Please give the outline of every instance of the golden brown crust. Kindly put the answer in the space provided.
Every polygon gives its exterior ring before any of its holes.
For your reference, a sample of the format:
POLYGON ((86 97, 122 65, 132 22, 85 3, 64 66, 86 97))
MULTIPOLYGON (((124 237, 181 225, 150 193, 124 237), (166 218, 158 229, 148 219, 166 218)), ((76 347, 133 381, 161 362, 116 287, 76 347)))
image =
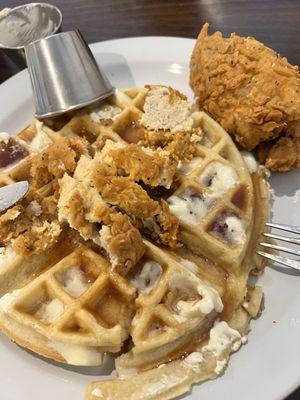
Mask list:
POLYGON ((136 144, 130 144, 126 146, 114 146, 113 144, 108 147, 106 153, 109 162, 110 160, 117 168, 119 175, 129 176, 133 181, 142 181, 146 184, 152 186, 160 186, 170 185, 175 174, 178 162, 169 152, 159 151, 152 151, 149 149, 144 149, 136 144))
POLYGON ((139 231, 133 226, 128 217, 120 213, 111 213, 110 217, 111 221, 109 226, 103 227, 100 232, 101 242, 103 246, 113 260, 113 266, 115 270, 123 276, 127 274, 142 257, 145 251, 145 248, 142 237, 139 231))
POLYGON ((87 150, 88 148, 87 143, 84 139, 77 137, 67 137, 63 138, 58 138, 54 143, 50 145, 40 154, 33 157, 30 173, 32 180, 32 184, 38 188, 48 183, 55 178, 61 178, 65 172, 72 173, 76 169, 77 162, 82 154, 87 154, 87 150))
POLYGON ((98 161, 92 167, 92 181, 98 191, 106 202, 120 209, 127 214, 138 227, 149 226, 150 228, 147 232, 157 240, 164 244, 174 247, 177 243, 177 233, 179 226, 179 222, 177 218, 170 213, 167 203, 156 201, 150 198, 146 191, 140 186, 127 177, 116 176, 116 168, 98 161))
POLYGON ((200 141, 203 135, 203 134, 199 127, 198 129, 187 131, 174 132, 162 131, 150 131, 145 129, 143 132, 143 135, 140 142, 143 146, 149 147, 154 150, 158 149, 162 149, 167 152, 173 157, 184 162, 189 162, 193 157, 195 153, 196 147, 197 142, 200 141), (194 140, 191 141, 192 135, 195 135, 194 140))
MULTIPOLYGON (((229 133, 234 134, 235 138, 244 148, 251 150, 260 143, 275 139, 283 133, 288 124, 300 120, 300 77, 298 67, 290 65, 285 58, 280 57, 272 50, 253 38, 244 38, 232 33, 231 38, 223 38, 220 32, 208 35, 208 24, 205 24, 200 33, 191 58, 190 67, 190 84, 196 95, 201 106, 210 113, 229 133)), ((276 144, 275 154, 270 154, 271 159, 268 164, 271 169, 285 171, 300 165, 289 159, 279 159, 278 148, 287 145, 288 139, 276 144)))

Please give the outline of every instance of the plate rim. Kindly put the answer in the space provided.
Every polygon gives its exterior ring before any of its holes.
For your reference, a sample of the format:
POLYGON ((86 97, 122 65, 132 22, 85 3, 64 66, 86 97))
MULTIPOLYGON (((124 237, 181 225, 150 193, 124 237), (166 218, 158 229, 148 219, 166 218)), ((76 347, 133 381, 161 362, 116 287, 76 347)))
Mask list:
MULTIPOLYGON (((185 41, 191 43, 189 44, 195 43, 196 39, 194 38, 187 38, 178 36, 162 36, 159 35, 155 36, 142 36, 124 37, 120 38, 94 42, 89 44, 93 52, 98 52, 97 46, 105 45, 106 46, 110 44, 114 45, 119 42, 123 42, 130 41, 130 42, 137 41, 141 42, 144 41, 159 40, 161 44, 163 40, 164 41, 170 41, 179 40, 183 42, 185 41)), ((9 90, 9 86, 16 80, 20 79, 28 73, 27 68, 23 70, 18 72, 3 82, 2 82, 0 86, 0 90, 9 90)), ((300 386, 300 375, 297 381, 282 390, 280 394, 273 398, 269 400, 282 400, 294 391, 300 386)), ((194 385, 193 392, 197 397, 196 386, 194 385)), ((294 279, 298 279, 295 276, 294 279)))

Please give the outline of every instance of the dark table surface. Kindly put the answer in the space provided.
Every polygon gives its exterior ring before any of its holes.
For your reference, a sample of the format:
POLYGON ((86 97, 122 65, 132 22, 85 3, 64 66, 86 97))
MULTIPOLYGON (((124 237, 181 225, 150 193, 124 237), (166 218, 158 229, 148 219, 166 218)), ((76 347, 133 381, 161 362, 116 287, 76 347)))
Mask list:
MULTIPOLYGON (((209 22, 212 30, 220 30, 227 35, 234 31, 241 35, 248 36, 253 36, 286 57, 293 64, 300 65, 300 0, 206 0, 194 1, 186 0, 180 1, 160 0, 52 0, 51 3, 59 7, 63 14, 63 30, 69 30, 79 28, 89 43, 99 41, 124 37, 157 35, 178 36, 195 38, 204 22, 209 22)), ((7 57, 0 53, 0 83, 19 71, 7 57)), ((0 9, 24 4, 24 1, 16 0, 0 0, 0 9)), ((288 400, 300 400, 300 395, 300 388, 286 399, 288 400)))

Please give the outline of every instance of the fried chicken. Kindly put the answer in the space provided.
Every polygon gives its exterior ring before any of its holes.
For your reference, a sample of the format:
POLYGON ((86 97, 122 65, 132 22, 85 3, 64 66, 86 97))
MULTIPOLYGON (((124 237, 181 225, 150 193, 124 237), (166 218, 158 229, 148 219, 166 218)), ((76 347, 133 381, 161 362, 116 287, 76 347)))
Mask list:
POLYGON ((172 247, 176 247, 177 243, 177 234, 179 227, 179 222, 177 218, 171 214, 168 205, 162 201, 153 200, 143 188, 138 184, 130 179, 129 177, 117 176, 116 171, 116 167, 110 166, 102 162, 97 162, 91 166, 92 183, 99 192, 105 201, 121 210, 129 216, 134 224, 139 228, 147 230, 147 233, 159 242, 172 247))
POLYGON ((70 227, 78 231, 85 240, 91 240, 98 245, 106 250, 112 264, 112 268, 122 275, 126 275, 129 271, 140 259, 143 256, 145 248, 141 234, 131 223, 129 217, 118 212, 108 205, 102 198, 96 189, 86 182, 80 181, 65 174, 60 181, 60 195, 58 203, 58 216, 60 222, 67 222, 70 227))
POLYGON ((153 150, 149 148, 144 148, 134 144, 124 145, 120 143, 115 143, 111 140, 107 140, 105 145, 101 152, 101 158, 104 162, 113 163, 116 167, 119 175, 128 176, 136 182, 141 181, 153 187, 158 186, 163 186, 170 189, 178 163, 178 159, 172 154, 161 149, 153 150))
POLYGON ((37 200, 33 200, 28 204, 19 204, 9 209, 0 216, 0 241, 7 245, 11 245, 15 252, 23 256, 28 256, 32 254, 38 254, 51 248, 56 243, 61 232, 61 228, 54 216, 50 217, 45 213, 43 213, 43 207, 37 200))
POLYGON ((55 142, 51 144, 41 153, 33 157, 30 173, 32 186, 39 188, 50 182, 56 178, 61 178, 65 172, 72 173, 76 169, 77 162, 82 154, 88 154, 89 146, 85 140, 79 137, 64 137, 62 138, 58 138, 55 142))
POLYGON ((90 186, 96 188, 98 192, 106 203, 121 211, 129 216, 132 222, 137 228, 142 230, 159 242, 174 247, 177 245, 177 234, 179 227, 179 222, 177 218, 171 214, 168 205, 161 201, 153 200, 142 187, 128 176, 119 176, 117 166, 113 163, 105 163, 97 152, 93 161, 84 156, 80 159, 74 174, 74 178, 80 181, 88 182, 90 186))
POLYGON ((287 171, 300 165, 299 149, 300 145, 300 136, 294 126, 300 122, 300 76, 298 67, 290 65, 285 58, 281 57, 272 50, 253 38, 244 38, 232 33, 231 38, 223 38, 221 33, 217 32, 210 36, 208 34, 208 24, 204 24, 193 51, 190 64, 190 84, 198 99, 199 105, 211 114, 237 141, 242 147, 251 150, 260 145, 261 160, 265 162, 266 166, 274 171, 287 171), (291 147, 295 146, 293 152, 288 152, 291 147), (266 145, 269 140, 273 142, 266 145))
POLYGON ((100 240, 101 246, 105 249, 109 256, 113 267, 117 272, 124 276, 134 267, 144 254, 145 250, 145 246, 141 234, 132 224, 127 216, 116 212, 110 214, 111 220, 110 225, 104 225, 100 231, 100 240))

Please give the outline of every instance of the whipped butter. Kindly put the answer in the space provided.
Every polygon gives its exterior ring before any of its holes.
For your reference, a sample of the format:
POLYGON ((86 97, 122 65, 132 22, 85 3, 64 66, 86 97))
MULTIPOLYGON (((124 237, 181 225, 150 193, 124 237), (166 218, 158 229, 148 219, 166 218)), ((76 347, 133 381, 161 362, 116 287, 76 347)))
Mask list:
POLYGON ((202 348, 202 352, 211 352, 218 358, 226 352, 237 351, 240 347, 242 343, 242 338, 240 334, 237 330, 232 329, 225 321, 216 322, 210 332, 210 338, 208 344, 202 348))
POLYGON ((187 192, 188 193, 182 194, 179 198, 179 196, 174 195, 168 198, 169 206, 171 213, 178 217, 179 220, 187 224, 196 225, 201 218, 207 213, 208 209, 208 202, 200 196, 198 197, 191 195, 187 192))
POLYGON ((245 151, 241 151, 241 154, 249 172, 250 172, 250 174, 257 172, 259 165, 258 163, 251 152, 245 151))
POLYGON ((100 398, 104 398, 102 392, 99 388, 95 388, 91 393, 93 396, 102 399, 100 398))
POLYGON ((59 279, 59 280, 63 285, 65 291, 75 298, 81 296, 91 285, 91 284, 86 278, 83 272, 80 268, 79 266, 73 266, 62 274, 59 274, 57 278, 59 279))
POLYGON ((198 178, 199 182, 210 189, 210 193, 207 195, 213 195, 219 197, 231 188, 235 186, 239 181, 238 176, 235 170, 230 166, 217 161, 208 164, 202 173, 198 178))
POLYGON ((139 274, 136 274, 130 281, 134 287, 143 293, 149 293, 155 286, 158 282, 160 277, 162 274, 163 270, 160 264, 152 260, 147 260, 144 265, 142 269, 139 274))

